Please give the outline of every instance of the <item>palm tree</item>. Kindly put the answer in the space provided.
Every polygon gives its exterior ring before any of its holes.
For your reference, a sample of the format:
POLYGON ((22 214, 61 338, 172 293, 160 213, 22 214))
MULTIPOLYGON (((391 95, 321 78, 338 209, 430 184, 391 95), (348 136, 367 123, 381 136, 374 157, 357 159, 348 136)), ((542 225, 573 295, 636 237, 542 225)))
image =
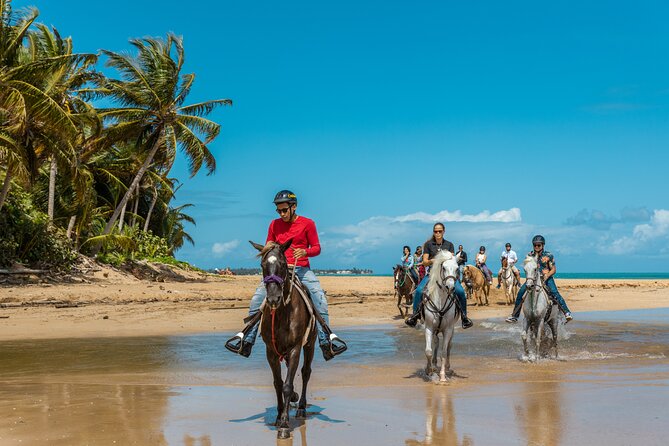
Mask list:
POLYGON ((189 242, 192 245, 194 245, 194 241, 190 235, 185 231, 184 222, 190 223, 194 225, 196 224, 195 220, 190 216, 186 214, 183 210, 194 205, 188 203, 177 207, 169 209, 163 221, 163 238, 167 241, 170 251, 170 255, 174 255, 175 252, 183 246, 185 241, 189 242))
POLYGON ((11 184, 12 177, 17 174, 27 174, 26 168, 28 163, 27 157, 16 137, 22 132, 26 111, 26 105, 22 94, 6 83, 12 78, 10 73, 19 63, 19 55, 24 38, 29 28, 37 17, 38 13, 35 9, 21 11, 17 13, 12 10, 10 0, 0 0, 0 162, 4 167, 5 175, 0 193, 0 209, 2 209, 11 184))
MULTIPOLYGON (((206 118, 217 106, 233 104, 229 98, 183 106, 195 78, 194 74, 180 74, 184 61, 184 51, 181 38, 171 34, 165 40, 150 38, 134 39, 129 42, 139 51, 136 56, 103 50, 108 59, 107 65, 116 69, 121 75, 121 80, 108 80, 98 83, 98 87, 88 91, 94 96, 103 97, 116 101, 121 107, 98 109, 99 114, 110 124, 107 130, 107 136, 115 140, 136 141, 137 150, 146 153, 143 163, 105 227, 102 235, 109 234, 116 221, 147 170, 160 151, 159 158, 172 161, 179 147, 189 160, 189 170, 192 177, 205 165, 209 174, 213 173, 216 167, 214 158, 207 146, 220 132, 220 125, 206 118)), ((92 251, 96 255, 100 248, 100 243, 92 251)))
POLYGON ((78 63, 90 55, 64 54, 37 60, 31 57, 23 45, 30 27, 38 16, 37 10, 31 9, 18 13, 12 11, 10 0, 0 0, 0 111, 0 161, 4 163, 5 175, 2 191, 0 195, 0 210, 3 205, 10 186, 12 177, 22 173, 31 180, 38 174, 38 158, 54 148, 66 152, 70 142, 77 135, 77 128, 69 112, 55 101, 37 85, 43 85, 42 79, 73 63, 78 63))
MULTIPOLYGON (((79 117, 89 115, 92 111, 76 94, 77 90, 98 76, 91 68, 97 62, 97 56, 93 54, 80 54, 75 57, 69 58, 53 69, 44 73, 38 73, 30 82, 35 85, 56 104, 68 113, 73 122, 78 128, 80 133, 84 124, 79 117)), ((73 56, 73 46, 71 37, 63 39, 55 27, 51 29, 42 24, 36 24, 37 30, 29 32, 27 36, 27 43, 24 53, 28 62, 35 62, 46 61, 68 56, 73 56)), ((64 167, 71 167, 75 162, 76 151, 73 146, 74 142, 64 136, 57 139, 57 143, 46 147, 47 152, 43 155, 50 160, 48 199, 47 210, 49 221, 53 223, 54 213, 56 174, 59 162, 64 167)), ((77 173, 76 168, 73 173, 77 173)))

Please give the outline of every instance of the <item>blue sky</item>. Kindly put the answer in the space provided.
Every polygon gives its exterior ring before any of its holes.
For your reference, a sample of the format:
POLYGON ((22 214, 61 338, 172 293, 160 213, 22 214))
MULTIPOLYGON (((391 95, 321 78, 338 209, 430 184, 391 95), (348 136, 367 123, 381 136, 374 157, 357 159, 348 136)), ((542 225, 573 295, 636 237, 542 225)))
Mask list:
POLYGON ((323 255, 312 260, 313 268, 365 266, 383 274, 397 261, 404 243, 414 247, 430 237, 432 223, 438 219, 446 223, 446 237, 472 253, 483 243, 495 258, 507 240, 524 253, 533 234, 544 234, 562 272, 669 272, 669 204, 667 197, 669 154, 669 34, 665 33, 669 6, 662 1, 540 2, 521 1, 437 2, 316 2, 146 1, 86 2, 82 0, 40 1, 14 1, 14 7, 33 5, 41 11, 40 20, 73 37, 76 51, 129 50, 128 37, 163 36, 169 31, 184 36, 188 71, 198 74, 189 101, 231 97, 235 106, 217 111, 212 118, 223 125, 221 136, 210 145, 218 161, 217 174, 189 179, 182 159, 172 173, 185 182, 178 195, 179 203, 193 203, 197 226, 189 229, 197 245, 184 247, 177 256, 203 267, 252 266, 258 262, 246 240, 264 241, 269 220, 276 217, 271 200, 276 190, 290 188, 300 196, 299 212, 316 220, 323 247, 323 255))

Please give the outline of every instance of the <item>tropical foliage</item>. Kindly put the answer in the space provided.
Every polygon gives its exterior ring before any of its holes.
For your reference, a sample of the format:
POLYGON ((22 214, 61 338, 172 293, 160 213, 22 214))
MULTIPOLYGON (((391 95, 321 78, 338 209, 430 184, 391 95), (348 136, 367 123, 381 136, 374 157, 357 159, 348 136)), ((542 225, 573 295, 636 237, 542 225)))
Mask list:
POLYGON ((178 151, 185 156, 191 177, 204 168, 207 174, 215 172, 216 162, 208 146, 219 134, 221 126, 206 117, 218 107, 232 104, 229 98, 188 104, 187 99, 196 75, 182 73, 185 57, 182 38, 170 34, 165 38, 130 39, 133 53, 120 53, 104 50, 97 54, 75 53, 72 38, 63 38, 56 28, 37 23, 38 13, 36 9, 12 10, 11 0, 0 0, 0 229, 0 266, 17 261, 34 263, 38 258, 52 265, 63 265, 75 257, 60 253, 65 246, 75 253, 98 254, 103 259, 170 257, 186 243, 194 243, 184 225, 196 223, 186 212, 191 205, 172 206, 179 183, 169 176, 178 151), (103 75, 96 67, 102 61, 117 76, 103 75), (52 257, 41 252, 50 248, 59 252, 52 257), (46 237, 58 242, 42 243, 38 237, 46 237))

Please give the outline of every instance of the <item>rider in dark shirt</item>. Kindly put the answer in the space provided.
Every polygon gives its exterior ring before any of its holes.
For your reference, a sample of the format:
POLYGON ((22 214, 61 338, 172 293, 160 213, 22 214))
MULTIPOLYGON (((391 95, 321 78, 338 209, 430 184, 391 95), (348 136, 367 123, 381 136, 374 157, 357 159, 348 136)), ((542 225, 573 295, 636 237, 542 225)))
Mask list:
MULTIPOLYGON (((550 294, 555 297, 561 310, 565 314, 566 322, 572 321, 573 317, 566 303, 558 290, 553 277, 556 271, 556 266, 554 256, 549 252, 544 250, 545 242, 545 238, 540 235, 536 235, 532 241, 534 249, 527 255, 536 257, 538 265, 541 270, 545 286, 550 290, 550 294)), ((522 308, 523 298, 527 287, 526 283, 524 283, 518 292, 513 312, 511 316, 505 320, 509 323, 516 323, 520 314, 522 308)))
MULTIPOLYGON (((423 249, 423 263, 426 267, 432 264, 432 260, 440 251, 448 251, 454 254, 454 245, 449 241, 444 239, 445 226, 441 223, 436 223, 433 228, 433 237, 425 242, 423 249)), ((429 272, 421 281, 414 293, 414 314, 404 322, 410 326, 415 326, 422 313, 423 302, 422 295, 423 290, 427 283, 429 276, 429 272)), ((462 327, 466 329, 473 325, 472 321, 466 316, 466 295, 458 279, 455 283, 455 293, 458 299, 462 317, 462 327)))

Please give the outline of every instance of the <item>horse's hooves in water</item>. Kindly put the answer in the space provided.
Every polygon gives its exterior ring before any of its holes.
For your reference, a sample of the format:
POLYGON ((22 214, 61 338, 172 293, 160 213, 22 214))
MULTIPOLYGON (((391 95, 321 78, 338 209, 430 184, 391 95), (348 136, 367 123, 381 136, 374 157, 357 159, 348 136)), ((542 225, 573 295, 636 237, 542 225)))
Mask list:
POLYGON ((306 417, 306 410, 304 409, 299 409, 296 411, 295 418, 301 419, 305 419, 306 417))
POLYGON ((290 401, 293 402, 297 402, 299 399, 299 395, 295 392, 293 392, 292 396, 290 401))
POLYGON ((288 428, 279 428, 277 434, 277 438, 280 439, 289 439, 290 437, 290 429, 288 428))

